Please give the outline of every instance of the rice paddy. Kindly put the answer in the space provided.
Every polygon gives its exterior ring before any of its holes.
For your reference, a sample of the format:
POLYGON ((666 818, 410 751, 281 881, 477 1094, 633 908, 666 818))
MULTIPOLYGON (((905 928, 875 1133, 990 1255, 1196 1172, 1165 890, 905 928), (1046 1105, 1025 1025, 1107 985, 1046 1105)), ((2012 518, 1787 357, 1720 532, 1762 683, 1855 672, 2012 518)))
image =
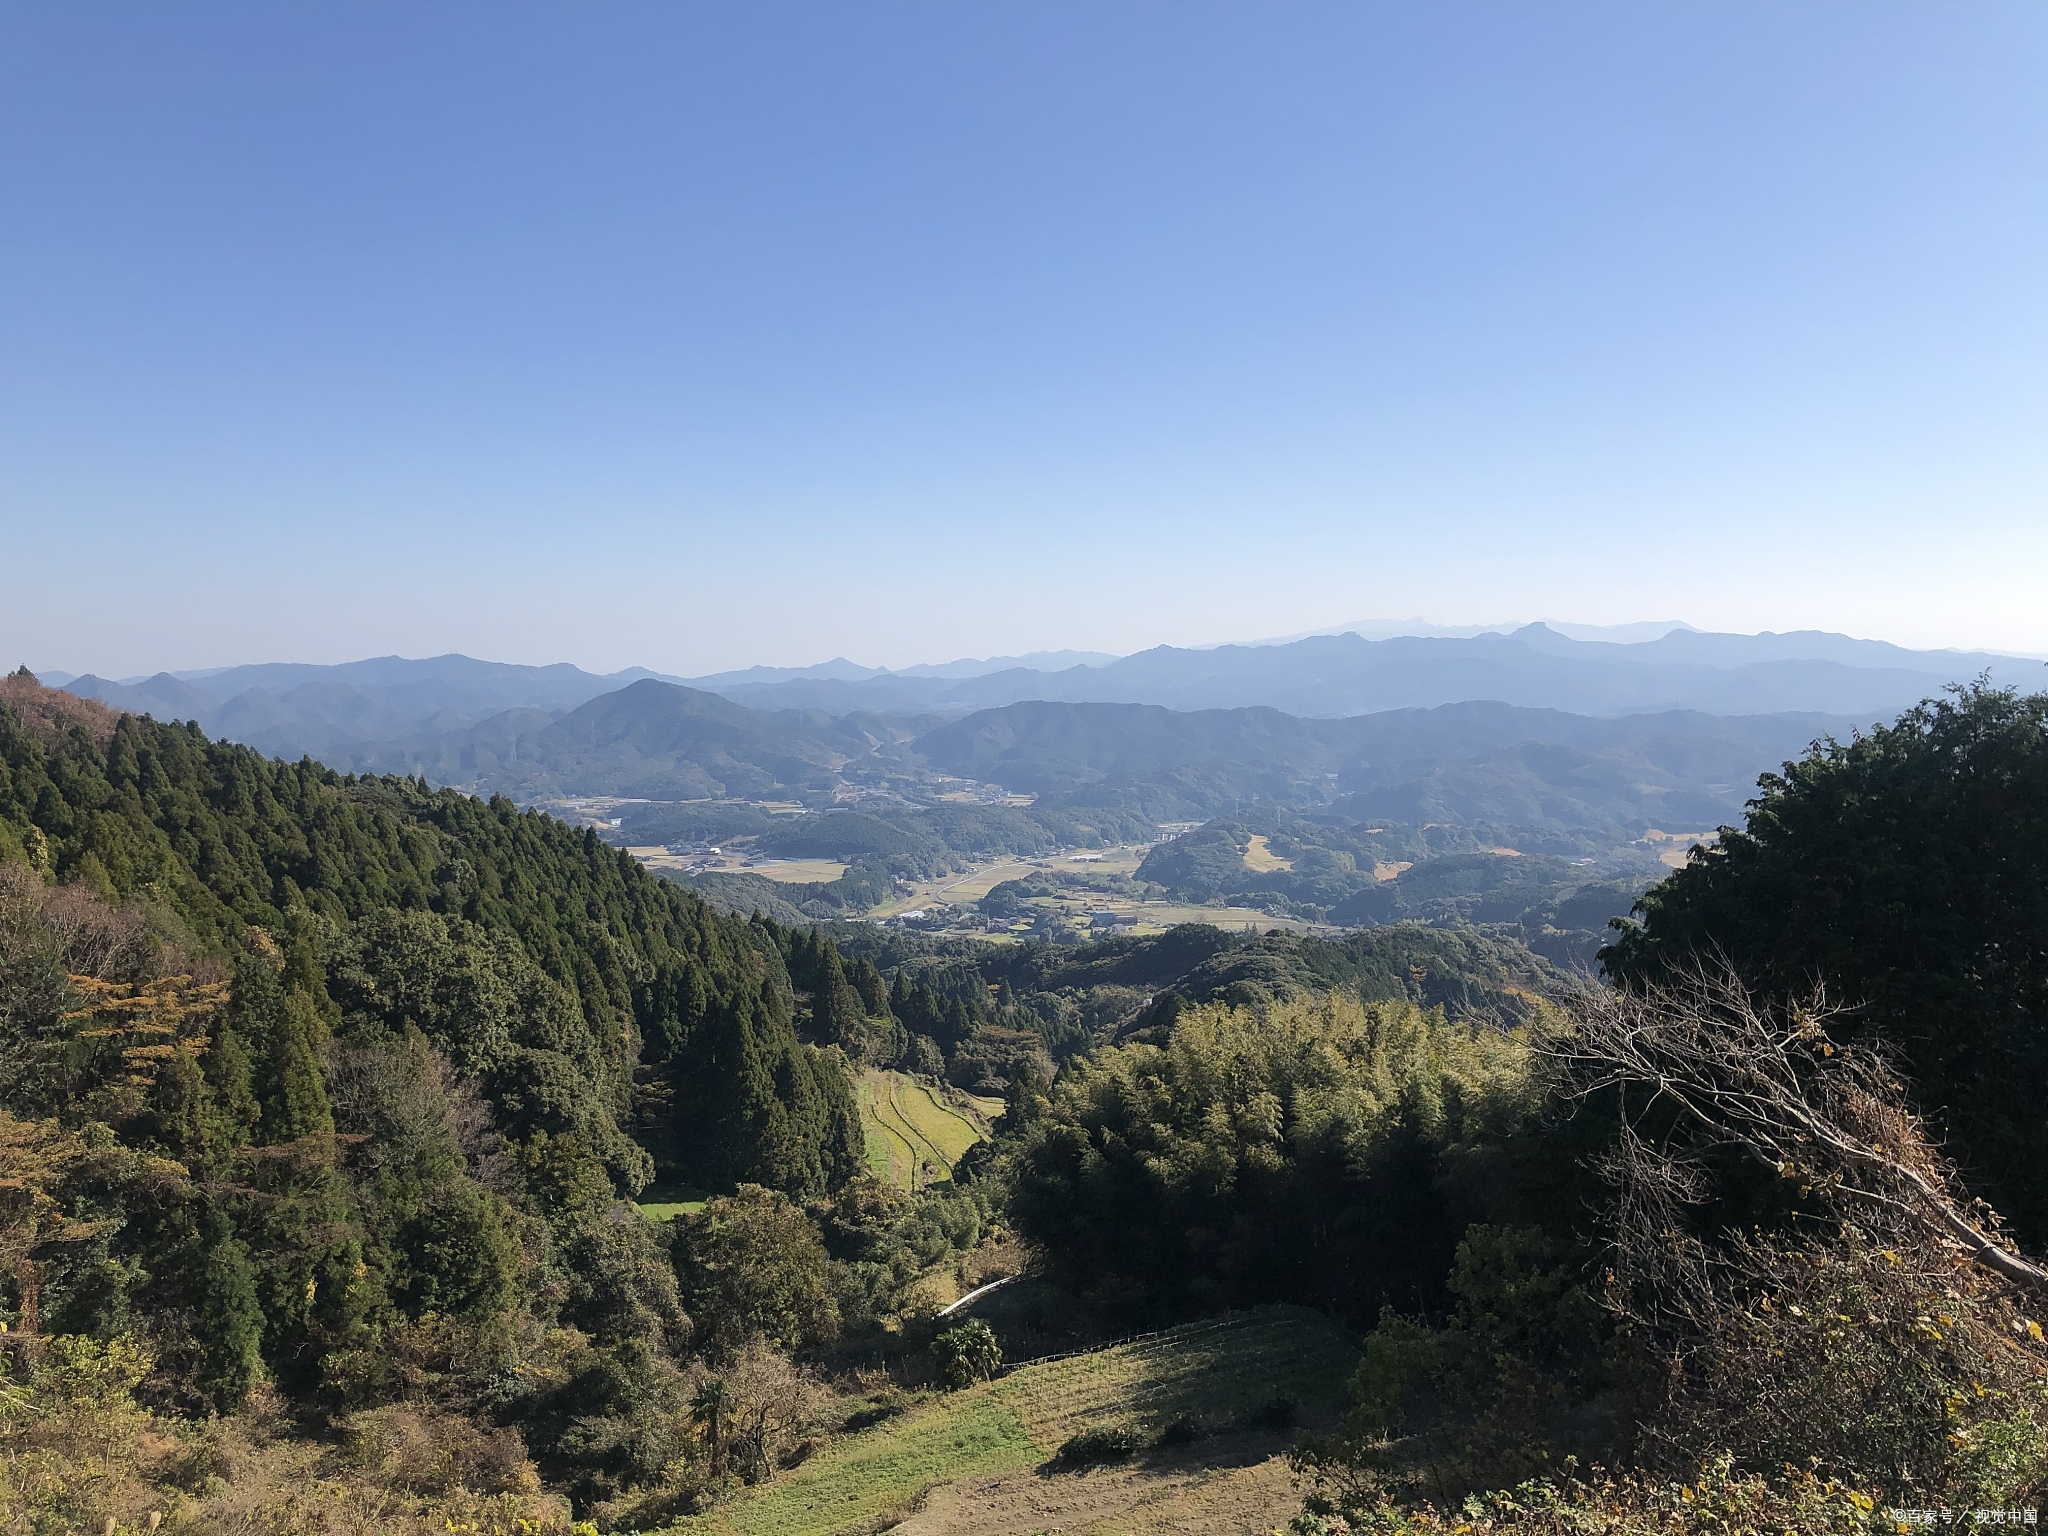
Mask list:
POLYGON ((1000 1100, 977 1099, 956 1090, 934 1087, 898 1072, 868 1071, 859 1083, 859 1099, 868 1165, 878 1179, 904 1189, 920 1188, 950 1178, 952 1167, 967 1150, 988 1134, 988 1124, 1002 1109, 1000 1100))

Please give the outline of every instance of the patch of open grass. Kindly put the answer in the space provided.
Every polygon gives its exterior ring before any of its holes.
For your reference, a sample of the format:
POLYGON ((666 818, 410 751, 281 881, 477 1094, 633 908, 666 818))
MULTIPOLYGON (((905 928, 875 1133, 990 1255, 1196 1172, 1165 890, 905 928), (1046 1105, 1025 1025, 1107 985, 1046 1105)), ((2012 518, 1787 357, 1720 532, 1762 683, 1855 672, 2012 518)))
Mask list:
POLYGON ((1255 872, 1265 873, 1293 869, 1292 861, 1271 851, 1266 835, 1251 835, 1242 860, 1244 866, 1255 872))
POLYGON ((1067 1439, 1096 1429, 1131 1429, 1149 1441, 1180 1419, 1217 1427, 1253 1425, 1279 1396, 1300 1404, 1308 1417, 1321 1417, 1333 1412, 1359 1357, 1350 1342, 1321 1314, 1290 1307, 1268 1307, 1240 1316, 1188 1326, 1151 1339, 1018 1371, 995 1387, 1048 1454, 1067 1439))
POLYGON ((858 1086, 857 1100, 863 1127, 865 1157, 871 1172, 880 1180, 899 1188, 911 1188, 920 1158, 919 1151, 893 1123, 894 1115, 886 1116, 881 1106, 890 1097, 893 1074, 871 1072, 864 1075, 858 1086))
POLYGON ((748 868, 742 868, 738 872, 755 874, 781 883, 832 883, 845 874, 849 866, 833 860, 763 860, 748 868))
POLYGON ((948 1397, 923 1411, 855 1435, 778 1480, 749 1491, 712 1513, 683 1522, 677 1529, 733 1536, 827 1536, 909 1503, 937 1483, 1024 1469, 1043 1459, 1033 1440, 1008 1406, 984 1387, 948 1397))
POLYGON ((679 1215, 700 1212, 710 1197, 708 1192, 664 1174, 642 1192, 635 1205, 645 1217, 658 1222, 668 1221, 679 1215))
POLYGON ((918 1083, 905 1083, 899 1086, 896 1098, 897 1107, 907 1121, 930 1146, 934 1147, 949 1168, 977 1142, 982 1139, 983 1131, 964 1116, 942 1102, 928 1085, 918 1083))
POLYGON ((828 1536, 909 1504, 938 1484, 1023 1470, 1054 1458, 1061 1446, 1078 1438, 1150 1446, 1165 1440, 1176 1424, 1217 1430, 1260 1426, 1278 1399, 1300 1404, 1305 1421, 1327 1420, 1336 1413, 1344 1384, 1357 1364, 1357 1350, 1326 1318, 1301 1308, 1272 1307, 1180 1329, 1103 1351, 1021 1369, 1006 1378, 934 1398, 905 1414, 827 1445, 794 1472, 739 1495, 718 1510, 682 1523, 680 1531, 732 1536, 828 1536))

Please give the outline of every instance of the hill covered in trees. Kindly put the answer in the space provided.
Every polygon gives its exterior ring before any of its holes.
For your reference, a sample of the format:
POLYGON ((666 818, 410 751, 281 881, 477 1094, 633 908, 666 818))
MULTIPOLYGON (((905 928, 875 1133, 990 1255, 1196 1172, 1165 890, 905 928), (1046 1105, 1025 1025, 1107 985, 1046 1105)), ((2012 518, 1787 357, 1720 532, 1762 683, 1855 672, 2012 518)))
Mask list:
MULTIPOLYGON (((922 1434, 908 1498, 981 1444, 935 1407, 1006 1352, 1058 1352, 1234 1307, 1317 1308, 1364 1342, 1340 1422, 1252 1396, 1214 1423, 1107 1400, 1041 1470, 1244 1463, 1292 1423, 1302 1536, 1357 1530, 1869 1529, 1884 1507, 2026 1508, 2048 1484, 2039 1199, 2041 831, 2048 702, 1977 688, 1796 760, 1731 832, 1648 892, 1606 955, 1614 986, 1571 977, 1490 916, 1528 894, 1495 878, 1543 856, 1425 860, 1370 887, 1420 916, 1334 937, 1180 929, 1080 944, 942 942, 893 928, 727 917, 584 832, 497 800, 273 760, 15 678, 0 683, 0 1322, 0 1516, 26 1529, 399 1531, 645 1529, 760 1510, 814 1451, 856 1459, 885 1419, 922 1434), (912 1192, 867 1177, 853 1079, 872 1067, 1002 1100, 996 1135, 912 1192), (1026 1266, 1033 1275, 935 1320, 940 1301, 1026 1266), (658 1173, 668 1221, 631 1201, 658 1173)), ((1257 836, 1268 875, 1332 880, 1363 825, 1298 816, 1161 845, 1162 879, 1211 880, 1257 836)))
MULTIPOLYGON (((474 1403, 484 1372, 506 1370, 496 1415, 556 1477, 600 1489, 637 1466, 630 1402, 671 1382, 692 1333, 659 1232, 615 1215, 662 1161, 716 1186, 747 1180, 803 1198, 839 1189, 859 1170, 859 1130, 843 1061, 798 1041, 788 978, 776 947, 586 834, 540 816, 401 779, 352 779, 55 695, 17 674, 0 691, 0 1138, 8 1150, 5 1295, 15 1366, 41 1368, 40 1339, 128 1340, 135 1389, 168 1408, 236 1408, 260 1383, 275 1383, 299 1412, 370 1412, 405 1397, 407 1371, 439 1373, 445 1396, 474 1403)), ((79 1369, 130 1369, 89 1349, 79 1369)))
POLYGON ((915 733, 910 723, 845 717, 837 721, 799 712, 771 714, 747 709, 714 695, 648 678, 603 695, 556 718, 535 709, 499 714, 465 731, 356 748, 350 761, 368 771, 417 773, 469 789, 500 791, 528 800, 550 794, 625 796, 666 800, 761 799, 822 794, 829 800, 840 770, 856 759, 888 760, 888 749, 915 733))

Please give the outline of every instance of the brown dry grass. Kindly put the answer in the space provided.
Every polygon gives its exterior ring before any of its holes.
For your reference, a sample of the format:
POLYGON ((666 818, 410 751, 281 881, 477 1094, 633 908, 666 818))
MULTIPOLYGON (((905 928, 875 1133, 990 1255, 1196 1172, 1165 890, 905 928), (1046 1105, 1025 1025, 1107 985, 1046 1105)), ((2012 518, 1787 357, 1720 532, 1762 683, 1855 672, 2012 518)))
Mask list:
POLYGON ((1246 868, 1258 873, 1268 873, 1292 869, 1293 862, 1273 852, 1265 835, 1253 834, 1241 859, 1246 868))

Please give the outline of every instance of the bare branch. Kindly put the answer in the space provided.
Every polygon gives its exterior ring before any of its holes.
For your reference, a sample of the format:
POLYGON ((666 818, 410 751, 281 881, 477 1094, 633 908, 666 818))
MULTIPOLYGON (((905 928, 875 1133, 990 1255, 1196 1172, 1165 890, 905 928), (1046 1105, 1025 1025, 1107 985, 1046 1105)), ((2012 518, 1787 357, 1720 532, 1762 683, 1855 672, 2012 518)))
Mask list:
MULTIPOLYGON (((1821 992, 1785 1011, 1759 1003, 1730 968, 1701 966, 1669 985, 1639 990, 1588 991, 1576 1009, 1577 1031, 1551 1044, 1579 1096, 1612 1087, 1668 1105, 1713 1144, 1733 1148, 1829 1200, 1891 1213, 2013 1284, 2048 1294, 2048 1273, 2002 1242, 1995 1214, 1965 1196, 1916 1117, 1905 1108, 1902 1086, 1876 1053, 1831 1040, 1826 1025, 1843 1012, 1821 992)), ((1683 1165, 1643 1154, 1631 1131, 1610 1159, 1609 1177, 1622 1190, 1630 1221, 1655 1210, 1669 1217, 1691 1189, 1683 1165)))

